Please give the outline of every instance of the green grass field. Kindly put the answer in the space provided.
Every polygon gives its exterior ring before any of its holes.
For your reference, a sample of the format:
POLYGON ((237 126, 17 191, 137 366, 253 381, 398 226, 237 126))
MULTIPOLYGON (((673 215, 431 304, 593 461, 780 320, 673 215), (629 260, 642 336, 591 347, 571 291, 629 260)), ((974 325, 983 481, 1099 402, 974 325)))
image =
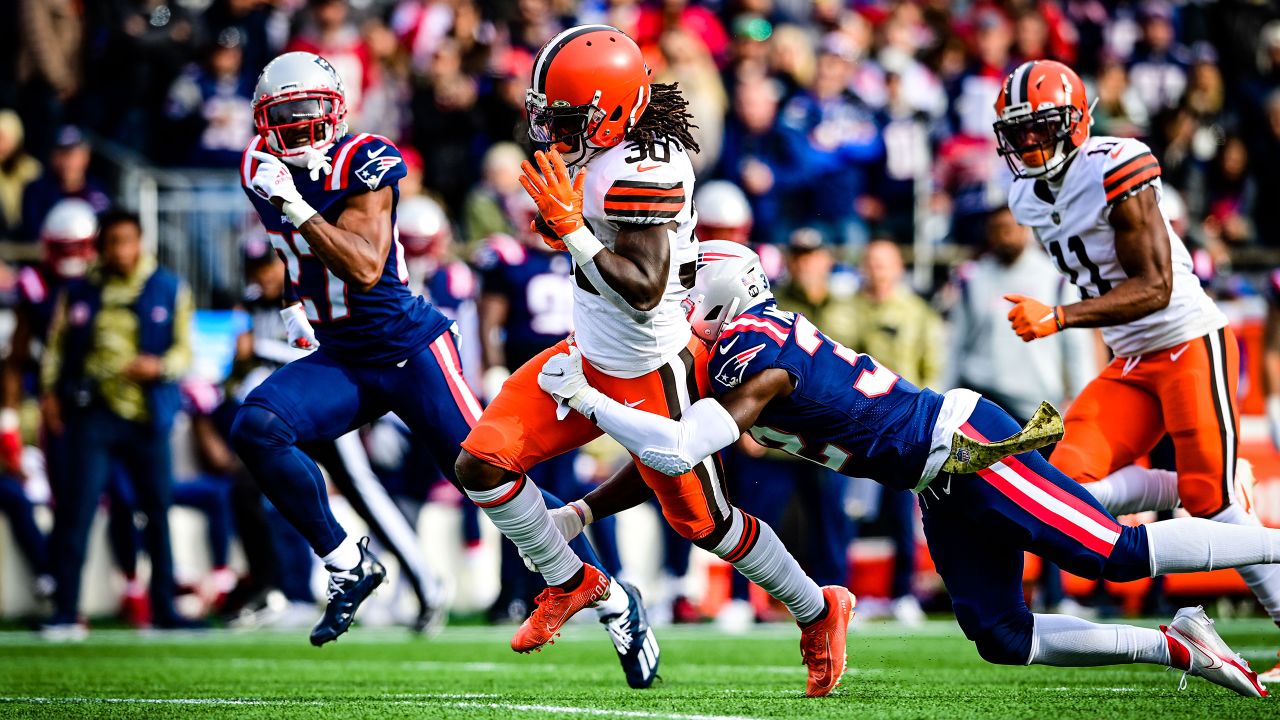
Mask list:
MULTIPOLYGON (((661 681, 647 692, 627 689, 606 636, 594 625, 572 624, 560 642, 539 654, 519 657, 507 648, 510 628, 456 627, 430 642, 399 631, 356 628, 336 644, 318 650, 307 645, 306 630, 149 636, 125 630, 98 631, 84 644, 51 645, 26 632, 0 632, 0 718, 138 717, 371 718, 668 718, 676 720, 723 720, 743 718, 1129 718, 1242 718, 1280 715, 1275 699, 1249 700, 1195 678, 1179 693, 1178 674, 1151 666, 1081 669, 996 667, 985 664, 951 621, 937 621, 916 632, 874 623, 859 627, 850 638, 850 670, 834 696, 814 701, 803 697, 805 677, 798 650, 798 632, 792 625, 763 626, 746 637, 725 638, 708 626, 663 629, 661 681)), ((1222 622, 1222 635, 1257 667, 1269 667, 1278 636, 1267 621, 1222 622)))

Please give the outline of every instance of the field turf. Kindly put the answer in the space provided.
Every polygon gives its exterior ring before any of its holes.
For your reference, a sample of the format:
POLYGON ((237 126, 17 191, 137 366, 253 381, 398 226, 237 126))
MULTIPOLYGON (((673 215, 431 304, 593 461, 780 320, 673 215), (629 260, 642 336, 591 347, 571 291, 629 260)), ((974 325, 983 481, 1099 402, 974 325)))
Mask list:
MULTIPOLYGON (((662 680, 648 692, 627 689, 608 640, 595 624, 572 624, 558 644, 532 656, 514 655, 507 646, 511 628, 454 627, 430 642, 399 631, 357 627, 337 643, 318 650, 307 645, 306 630, 147 635, 125 630, 98 631, 83 644, 51 645, 26 632, 0 632, 0 718, 146 717, 357 718, 449 718, 519 720, 537 718, 666 718, 678 720, 727 720, 731 718, 1087 718, 1159 720, 1163 718, 1242 718, 1280 715, 1275 699, 1249 700, 1195 678, 1179 693, 1179 674, 1150 666, 1079 669, 996 667, 984 663, 949 619, 913 631, 873 623, 859 627, 850 638, 850 671, 834 696, 816 701, 802 697, 805 679, 794 625, 764 625, 745 637, 723 638, 709 626, 662 629, 662 680)), ((1270 622, 1246 620, 1220 623, 1223 636, 1259 669, 1269 667, 1279 637, 1270 622)))

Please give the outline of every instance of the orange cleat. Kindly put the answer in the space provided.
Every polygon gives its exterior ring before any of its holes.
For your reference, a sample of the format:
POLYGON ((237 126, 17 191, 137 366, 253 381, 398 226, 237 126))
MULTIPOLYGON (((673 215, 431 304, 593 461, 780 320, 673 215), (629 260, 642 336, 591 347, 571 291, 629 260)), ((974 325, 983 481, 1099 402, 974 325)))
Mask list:
POLYGON ((536 608, 517 630, 511 641, 511 647, 515 652, 526 653, 540 649, 544 644, 551 643, 565 622, 583 608, 593 606, 604 597, 609 587, 609 578, 592 565, 584 563, 584 578, 577 588, 567 591, 552 587, 543 590, 535 599, 536 608))
POLYGON ((854 614, 856 597, 843 586, 824 586, 822 591, 827 608, 826 616, 806 627, 802 627, 801 649, 804 662, 808 669, 806 696, 811 697, 821 697, 830 694, 838 685, 847 665, 846 649, 848 626, 854 614))

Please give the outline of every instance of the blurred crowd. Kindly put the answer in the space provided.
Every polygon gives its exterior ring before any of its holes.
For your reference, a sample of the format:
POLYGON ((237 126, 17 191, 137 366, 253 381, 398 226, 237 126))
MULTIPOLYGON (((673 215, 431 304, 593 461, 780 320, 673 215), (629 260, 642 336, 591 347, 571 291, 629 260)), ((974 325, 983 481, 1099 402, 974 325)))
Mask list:
MULTIPOLYGON (((148 333, 158 313, 181 327, 203 309, 142 243, 143 220, 114 209, 128 193, 97 159, 106 151, 185 171, 235 170, 254 132, 250 102, 257 73, 282 50, 323 54, 344 78, 352 129, 386 135, 402 149, 410 174, 401 185, 400 232, 416 287, 460 322, 466 376, 488 398, 515 367, 571 330, 569 264, 527 230, 534 208, 516 180, 528 151, 523 99, 535 51, 561 29, 583 21, 613 24, 638 40, 658 81, 679 83, 696 122, 699 237, 752 243, 778 284, 779 305, 809 315, 839 342, 874 356, 917 385, 977 388, 1024 420, 1041 400, 1066 403, 1100 366, 1095 335, 1076 329, 1028 346, 1007 330, 1003 294, 1070 291, 1028 233, 1003 208, 1010 176, 995 150, 992 105, 1004 76, 1025 59, 1056 58, 1079 70, 1096 102, 1094 133, 1142 138, 1164 164, 1165 210, 1195 253, 1205 283, 1220 282, 1236 248, 1280 246, 1280 176, 1265 169, 1280 158, 1280 8, 1269 2, 1065 1, 535 0, 4 0, 13 22, 0 25, 0 112, 0 239, 39 244, 41 261, 0 268, 0 294, 16 319, 4 370, 0 434, 0 506, 58 625, 75 622, 83 542, 101 498, 110 509, 111 554, 126 581, 122 611, 135 622, 182 628, 190 621, 176 611, 167 513, 174 503, 196 508, 207 518, 210 574, 192 588, 206 608, 242 622, 314 621, 308 548, 256 491, 225 439, 237 402, 267 373, 292 358, 277 311, 285 271, 259 231, 236 229, 243 276, 237 280, 230 371, 208 378, 188 332, 148 333), (941 271, 924 299, 905 282, 911 247, 957 245, 973 260, 941 271), (56 530, 47 539, 33 508, 52 501, 56 530), (68 280, 89 278, 88 296, 59 303, 68 280), (166 397, 164 418, 139 414, 140 398, 166 397), (150 590, 137 580, 138 547, 148 550, 150 590), (229 547, 238 536, 247 562, 233 571, 229 547)), ((731 492, 743 508, 778 528, 819 583, 847 584, 849 546, 861 531, 890 537, 895 552, 882 593, 885 612, 914 623, 931 596, 917 575, 914 499, 789 459, 744 439, 730 459, 731 492)), ((424 501, 442 500, 462 506, 464 546, 477 547, 481 525, 390 419, 343 441, 308 450, 397 562, 419 608, 440 602, 440 579, 411 537, 424 501)), ((668 533, 655 605, 660 619, 698 620, 688 543, 668 533)), ((538 484, 568 498, 618 465, 616 453, 596 448, 542 468, 538 484)), ((519 617, 540 586, 507 547, 492 619, 519 617)), ((737 577, 719 614, 726 628, 741 628, 766 612, 737 577)), ((605 564, 624 571, 611 523, 592 528, 605 564)), ((1065 607, 1056 572, 1046 568, 1038 602, 1065 607)))

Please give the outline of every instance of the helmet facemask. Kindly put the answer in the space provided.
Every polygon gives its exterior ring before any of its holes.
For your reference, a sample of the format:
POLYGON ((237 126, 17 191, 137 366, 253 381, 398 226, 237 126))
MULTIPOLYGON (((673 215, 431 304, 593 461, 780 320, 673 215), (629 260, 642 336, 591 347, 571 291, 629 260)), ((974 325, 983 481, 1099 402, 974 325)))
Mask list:
POLYGON ((1013 174, 1020 178, 1051 178, 1060 172, 1078 149, 1072 139, 1082 118, 1081 110, 1072 106, 1058 106, 1032 112, 1012 113, 994 123, 999 153, 1005 160, 1013 174))
POLYGON ((342 94, 332 90, 307 90, 284 93, 259 102, 254 107, 255 124, 259 132, 265 139, 268 150, 290 164, 305 168, 312 155, 324 152, 339 138, 346 134, 347 128, 345 121, 346 109, 342 94))
POLYGON ((584 164, 595 151, 601 149, 590 141, 606 117, 605 111, 598 106, 602 94, 597 90, 590 104, 572 106, 562 101, 554 101, 548 106, 546 95, 530 88, 526 92, 526 107, 529 123, 529 135, 532 141, 544 147, 556 147, 567 165, 574 166, 584 164))

